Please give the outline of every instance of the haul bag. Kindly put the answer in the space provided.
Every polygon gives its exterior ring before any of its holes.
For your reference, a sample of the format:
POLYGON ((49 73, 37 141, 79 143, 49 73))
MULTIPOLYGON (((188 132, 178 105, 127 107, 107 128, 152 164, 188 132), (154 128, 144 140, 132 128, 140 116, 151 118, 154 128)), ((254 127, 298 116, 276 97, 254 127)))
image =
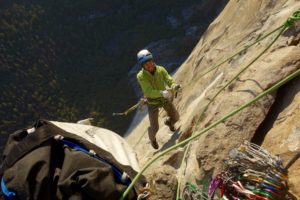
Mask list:
MULTIPOLYGON (((33 199, 106 199, 112 200, 120 198, 136 173, 131 166, 125 166, 121 164, 108 152, 102 149, 96 145, 74 134, 67 132, 48 121, 44 120, 40 120, 34 124, 34 128, 32 133, 26 129, 17 131, 10 135, 4 150, 2 159, 1 176, 1 187, 2 199, 18 199, 22 200, 33 199)), ((135 189, 130 192, 127 199, 137 199, 138 191, 147 183, 143 176, 135 186, 135 189)))

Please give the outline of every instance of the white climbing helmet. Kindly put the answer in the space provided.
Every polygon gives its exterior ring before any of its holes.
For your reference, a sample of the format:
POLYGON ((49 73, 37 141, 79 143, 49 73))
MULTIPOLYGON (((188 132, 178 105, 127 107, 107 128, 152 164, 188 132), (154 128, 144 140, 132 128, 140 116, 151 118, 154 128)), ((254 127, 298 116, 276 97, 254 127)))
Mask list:
POLYGON ((151 53, 151 52, 146 49, 142 49, 144 50, 139 51, 137 55, 137 60, 140 65, 141 65, 146 62, 146 61, 154 59, 153 58, 153 57, 151 53))

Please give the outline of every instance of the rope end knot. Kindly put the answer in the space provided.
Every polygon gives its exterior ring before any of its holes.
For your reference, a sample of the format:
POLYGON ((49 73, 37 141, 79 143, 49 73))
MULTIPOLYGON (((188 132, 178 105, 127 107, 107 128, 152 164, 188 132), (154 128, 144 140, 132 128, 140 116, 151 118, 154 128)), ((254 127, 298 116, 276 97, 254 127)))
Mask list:
POLYGON ((290 16, 284 24, 285 27, 289 27, 293 25, 294 25, 295 22, 300 19, 300 10, 296 11, 291 15, 293 16, 290 16))

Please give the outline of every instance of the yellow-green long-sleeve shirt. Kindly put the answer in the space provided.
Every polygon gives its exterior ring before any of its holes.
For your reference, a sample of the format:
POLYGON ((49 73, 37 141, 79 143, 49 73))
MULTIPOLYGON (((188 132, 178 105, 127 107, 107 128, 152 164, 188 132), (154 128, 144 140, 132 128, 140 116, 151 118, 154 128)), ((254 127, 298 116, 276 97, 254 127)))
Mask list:
POLYGON ((170 87, 174 86, 175 85, 175 81, 173 79, 168 73, 164 67, 156 65, 156 70, 154 74, 152 74, 144 69, 141 69, 137 75, 137 79, 144 94, 148 100, 149 105, 150 104, 161 105, 165 102, 165 100, 162 95, 162 91, 166 89, 166 85, 170 87))

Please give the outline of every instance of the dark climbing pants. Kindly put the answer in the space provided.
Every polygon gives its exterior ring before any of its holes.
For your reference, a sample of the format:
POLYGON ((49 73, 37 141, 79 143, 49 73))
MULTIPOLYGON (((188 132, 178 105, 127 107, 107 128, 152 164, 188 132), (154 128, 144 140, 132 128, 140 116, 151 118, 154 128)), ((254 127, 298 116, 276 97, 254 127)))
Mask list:
MULTIPOLYGON (((150 140, 153 141, 156 139, 156 134, 159 128, 158 117, 159 113, 159 109, 160 107, 156 105, 152 105, 148 104, 148 113, 149 117, 150 125, 148 128, 148 135, 150 140)), ((167 102, 163 107, 164 109, 167 113, 168 117, 167 119, 171 125, 174 125, 179 119, 179 114, 175 107, 171 102, 167 102)))

